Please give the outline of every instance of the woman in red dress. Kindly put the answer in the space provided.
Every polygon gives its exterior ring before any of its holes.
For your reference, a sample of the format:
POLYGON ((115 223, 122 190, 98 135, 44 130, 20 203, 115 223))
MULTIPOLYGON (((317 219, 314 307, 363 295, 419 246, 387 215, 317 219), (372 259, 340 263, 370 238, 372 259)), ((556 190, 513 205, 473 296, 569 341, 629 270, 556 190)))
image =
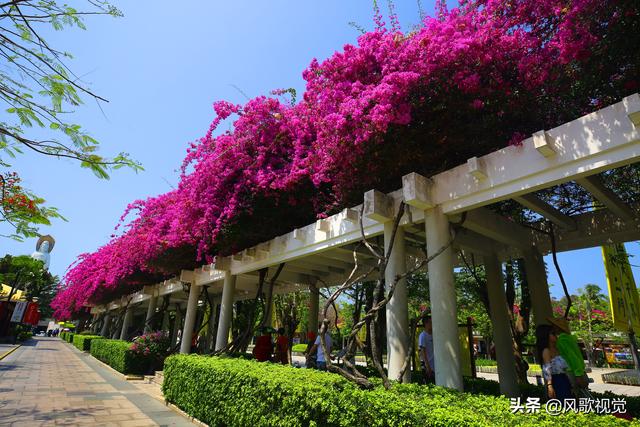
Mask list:
POLYGON ((271 336, 268 328, 260 328, 261 335, 256 338, 256 343, 253 350, 253 354, 256 360, 262 362, 270 360, 273 349, 273 345, 271 340, 271 336))
POLYGON ((274 361, 281 363, 285 365, 289 364, 288 339, 285 335, 285 328, 278 328, 278 336, 276 340, 275 359, 274 361))

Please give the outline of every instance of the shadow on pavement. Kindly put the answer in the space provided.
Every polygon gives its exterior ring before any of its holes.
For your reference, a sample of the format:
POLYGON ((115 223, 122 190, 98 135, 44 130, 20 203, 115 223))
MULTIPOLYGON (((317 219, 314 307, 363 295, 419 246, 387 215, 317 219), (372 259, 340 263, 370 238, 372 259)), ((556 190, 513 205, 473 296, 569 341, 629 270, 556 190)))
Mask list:
POLYGON ((8 410, 0 407, 0 418, 3 423, 9 423, 21 421, 26 423, 30 420, 42 422, 50 421, 55 422, 56 425, 76 425, 77 422, 76 417, 87 416, 92 416, 92 412, 81 408, 58 410, 42 411, 35 409, 22 409, 8 410))

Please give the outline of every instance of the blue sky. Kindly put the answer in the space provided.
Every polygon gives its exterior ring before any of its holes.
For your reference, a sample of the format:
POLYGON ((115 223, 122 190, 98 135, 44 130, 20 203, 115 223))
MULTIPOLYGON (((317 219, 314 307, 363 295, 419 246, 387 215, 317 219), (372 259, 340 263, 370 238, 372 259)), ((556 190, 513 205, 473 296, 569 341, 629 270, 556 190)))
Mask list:
MULTIPOLYGON (((74 54, 70 67, 97 93, 110 101, 100 109, 92 100, 77 110, 73 118, 102 143, 102 154, 128 152, 146 168, 139 175, 125 169, 114 172, 110 181, 101 181, 71 161, 25 155, 13 162, 27 187, 46 198, 50 205, 58 207, 69 222, 55 221, 51 227, 42 227, 41 232, 53 235, 58 241, 52 254, 51 271, 60 276, 80 253, 93 251, 108 241, 120 216, 131 201, 165 192, 177 183, 179 166, 189 142, 204 135, 213 117, 212 102, 222 99, 242 103, 249 97, 265 94, 274 89, 293 87, 301 94, 304 88, 302 72, 314 57, 322 60, 347 43, 354 43, 359 33, 349 22, 372 29, 372 2, 368 0, 307 2, 275 0, 267 2, 184 1, 169 8, 158 2, 138 0, 115 3, 124 13, 124 18, 94 17, 85 20, 89 30, 46 31, 50 44, 74 54)), ((606 281, 599 248, 558 255, 570 291, 589 283, 596 283, 606 290, 606 281)), ((417 3, 413 1, 396 2, 396 8, 405 29, 419 22, 417 3)), ((35 240, 19 243, 1 239, 0 253, 29 254, 34 250, 35 240)), ((552 295, 561 296, 561 285, 551 267, 552 295)), ((632 254, 640 255, 640 244, 626 245, 632 254)), ((434 2, 423 1, 424 10, 432 15, 434 2)), ((633 268, 637 281, 639 269, 633 268)))

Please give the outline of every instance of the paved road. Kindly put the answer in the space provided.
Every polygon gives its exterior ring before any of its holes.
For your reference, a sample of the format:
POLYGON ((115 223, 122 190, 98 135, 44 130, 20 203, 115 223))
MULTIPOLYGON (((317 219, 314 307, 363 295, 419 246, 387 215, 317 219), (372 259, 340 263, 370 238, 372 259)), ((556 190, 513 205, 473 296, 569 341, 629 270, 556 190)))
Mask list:
POLYGON ((193 426, 193 424, 135 386, 121 379, 94 359, 57 338, 36 337, 0 361, 0 426, 87 425, 124 427, 131 426, 193 426))

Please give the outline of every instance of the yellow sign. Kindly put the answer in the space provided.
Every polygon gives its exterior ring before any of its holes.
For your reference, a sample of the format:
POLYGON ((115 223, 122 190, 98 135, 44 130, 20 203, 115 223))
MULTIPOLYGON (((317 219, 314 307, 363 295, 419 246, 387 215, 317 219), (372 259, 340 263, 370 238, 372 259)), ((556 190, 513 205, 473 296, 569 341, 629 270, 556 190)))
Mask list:
POLYGON ((626 251, 623 244, 617 244, 602 247, 603 257, 605 266, 614 327, 619 330, 624 332, 628 332, 631 325, 635 333, 640 333, 640 301, 626 251))
POLYGON ((461 360, 462 376, 472 377, 471 364, 470 345, 469 339, 469 335, 467 327, 463 326, 458 328, 459 333, 460 349, 461 360))
MULTIPOLYGON (((11 291, 11 287, 3 284, 0 284, 0 301, 6 301, 6 300, 9 295, 11 291)), ((22 299, 23 299, 23 291, 14 289, 14 292, 11 299, 13 301, 18 301, 22 299)))

